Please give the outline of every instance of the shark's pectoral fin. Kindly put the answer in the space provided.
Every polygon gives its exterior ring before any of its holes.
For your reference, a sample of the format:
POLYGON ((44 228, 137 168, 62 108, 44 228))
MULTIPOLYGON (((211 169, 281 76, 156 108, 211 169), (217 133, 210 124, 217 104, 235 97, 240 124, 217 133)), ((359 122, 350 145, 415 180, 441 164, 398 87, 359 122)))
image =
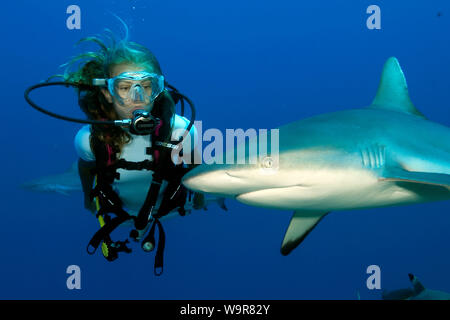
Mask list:
POLYGON ((293 215, 284 237, 281 248, 281 252, 283 255, 287 255, 301 243, 305 238, 312 230, 321 220, 328 212, 325 213, 321 212, 294 211, 293 215))
POLYGON ((399 168, 394 167, 390 168, 385 168, 380 176, 380 180, 393 181, 403 181, 407 182, 427 184, 441 186, 445 187, 450 189, 450 175, 448 174, 433 173, 423 172, 417 172, 409 171, 399 168))

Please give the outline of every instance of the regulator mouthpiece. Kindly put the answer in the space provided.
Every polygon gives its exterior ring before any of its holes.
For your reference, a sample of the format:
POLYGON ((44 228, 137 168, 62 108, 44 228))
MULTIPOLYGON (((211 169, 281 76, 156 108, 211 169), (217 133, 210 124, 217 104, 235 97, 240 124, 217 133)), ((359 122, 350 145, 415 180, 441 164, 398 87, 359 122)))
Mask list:
POLYGON ((134 134, 143 135, 151 134, 155 129, 158 124, 159 124, 160 120, 152 116, 149 112, 142 110, 135 110, 133 113, 133 117, 132 122, 130 128, 130 132, 134 134))

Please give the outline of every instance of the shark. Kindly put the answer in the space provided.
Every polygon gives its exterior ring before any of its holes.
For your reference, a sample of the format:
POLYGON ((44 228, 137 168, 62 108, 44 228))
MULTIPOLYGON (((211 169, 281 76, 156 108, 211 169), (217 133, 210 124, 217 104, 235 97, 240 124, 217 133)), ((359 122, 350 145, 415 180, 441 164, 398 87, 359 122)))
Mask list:
MULTIPOLYGON (((78 161, 74 161, 70 167, 65 172, 52 174, 40 177, 24 182, 20 186, 20 188, 32 192, 58 194, 68 196, 78 193, 82 193, 82 187, 78 169, 78 161)), ((225 203, 225 198, 210 196, 209 197, 205 197, 199 207, 195 207, 196 210, 203 210, 207 211, 212 204, 216 205, 224 211, 229 211, 225 203)), ((189 211, 194 206, 190 203, 186 207, 189 211)), ((135 188, 131 183, 130 188, 135 188)))
MULTIPOLYGON (((314 116, 289 123, 279 128, 279 135, 277 161, 266 161, 260 157, 247 153, 245 163, 201 164, 186 174, 183 179, 184 185, 191 190, 235 199, 245 204, 265 208, 294 211, 281 244, 281 254, 287 255, 300 245, 305 238, 330 212, 404 205, 450 199, 450 127, 429 120, 412 104, 405 76, 396 57, 390 57, 384 65, 377 93, 371 104, 362 108, 348 109, 314 116)), ((235 153, 258 141, 249 139, 233 148, 235 153)))
POLYGON ((24 182, 19 186, 23 189, 35 192, 54 193, 65 195, 67 196, 73 193, 80 192, 82 191, 81 183, 78 172, 78 163, 76 160, 65 172, 49 175, 24 182))
POLYGON ((432 290, 425 287, 419 280, 416 276, 410 273, 408 276, 413 288, 407 288, 390 291, 382 291, 382 299, 385 300, 450 300, 450 293, 445 292, 437 290, 432 290))

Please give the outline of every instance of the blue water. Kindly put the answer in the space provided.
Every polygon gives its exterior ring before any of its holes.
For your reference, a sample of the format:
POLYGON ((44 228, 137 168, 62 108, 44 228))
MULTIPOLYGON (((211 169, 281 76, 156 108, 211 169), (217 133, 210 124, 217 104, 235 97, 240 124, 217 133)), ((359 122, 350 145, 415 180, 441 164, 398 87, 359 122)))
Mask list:
MULTIPOLYGON (((100 33, 106 27, 120 32, 120 25, 109 11, 119 15, 130 27, 131 39, 148 47, 158 58, 167 79, 194 101, 204 128, 273 128, 291 121, 318 114, 369 105, 375 95, 383 64, 390 55, 398 58, 407 78, 412 102, 431 120, 450 126, 450 3, 445 0, 423 1, 236 1, 60 1, 22 1, 1 3, 2 45, 1 56, 3 73, 2 100, 2 202, 0 230, 0 299, 356 299, 358 291, 363 299, 380 299, 381 290, 368 290, 366 268, 373 264, 381 267, 381 288, 391 289, 409 286, 407 272, 415 273, 427 287, 449 292, 450 202, 442 202, 400 207, 333 213, 327 216, 296 250, 285 258, 278 252, 291 212, 254 208, 227 199, 228 213, 212 206, 206 211, 166 221, 164 225, 167 236, 164 274, 160 278, 153 275, 153 254, 146 254, 135 245, 133 254, 123 255, 113 263, 106 262, 100 252, 91 257, 84 251, 89 240, 98 227, 96 221, 83 207, 81 193, 66 196, 30 192, 17 187, 26 180, 64 171, 76 158, 72 140, 80 125, 50 118, 30 108, 22 97, 25 88, 61 71, 58 66, 91 46, 73 47, 80 38, 100 33), (66 29, 66 7, 76 3, 81 9, 81 30, 66 29), (67 290, 66 267, 77 264, 81 270, 81 290, 67 290), (366 8, 375 3, 381 8, 381 30, 368 30, 366 8)), ((80 116, 74 94, 68 88, 47 89, 36 95, 49 108, 67 115, 80 116)))

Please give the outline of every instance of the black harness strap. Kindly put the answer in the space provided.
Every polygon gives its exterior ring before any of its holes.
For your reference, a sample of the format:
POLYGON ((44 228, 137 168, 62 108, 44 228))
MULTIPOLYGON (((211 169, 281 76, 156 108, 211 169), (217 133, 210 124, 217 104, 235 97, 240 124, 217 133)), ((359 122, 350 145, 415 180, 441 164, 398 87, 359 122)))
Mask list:
POLYGON ((119 177, 113 164, 108 166, 108 163, 114 163, 115 158, 115 154, 108 152, 108 146, 98 141, 94 141, 94 153, 96 157, 96 167, 92 172, 97 175, 97 183, 95 187, 91 192, 91 200, 96 196, 100 204, 100 208, 95 216, 104 218, 104 224, 94 235, 91 239, 87 247, 88 254, 94 254, 102 241, 110 245, 108 249, 114 252, 106 258, 111 261, 117 258, 117 252, 121 251, 130 252, 132 250, 126 247, 126 241, 111 242, 110 234, 120 225, 126 221, 134 218, 127 213, 122 207, 122 201, 112 187, 113 180, 119 177), (109 215, 112 212, 116 217, 111 219, 109 215))
MULTIPOLYGON (((180 215, 185 215, 184 206, 186 199, 186 190, 181 185, 181 177, 188 171, 180 165, 174 165, 171 159, 172 144, 163 143, 155 145, 155 149, 159 152, 159 158, 154 171, 152 182, 143 205, 140 210, 135 220, 135 224, 136 230, 142 230, 147 226, 148 222, 154 220, 147 237, 142 242, 143 245, 150 241, 154 247, 155 242, 154 240, 155 226, 158 227, 159 238, 157 246, 157 250, 155 256, 154 273, 157 277, 163 273, 163 262, 165 243, 165 233, 159 218, 168 214, 173 208, 180 207, 180 215), (157 213, 153 213, 159 194, 162 185, 163 179, 169 181, 167 186, 160 206, 157 213), (184 199, 176 196, 181 194, 184 190, 184 199)), ((137 231, 133 233, 137 235, 137 231)))
POLYGON ((110 236, 111 232, 115 230, 119 225, 128 220, 132 218, 133 217, 127 216, 129 217, 123 216, 119 216, 114 218, 110 219, 110 221, 104 224, 94 235, 91 239, 87 247, 87 252, 91 255, 95 253, 97 249, 101 242, 106 240, 110 236), (93 250, 91 249, 89 248, 93 248, 93 250))
POLYGON ((149 233, 142 243, 150 242, 155 245, 154 235, 157 226, 159 236, 155 258, 154 271, 155 275, 161 275, 163 271, 163 262, 165 243, 165 233, 159 219, 178 207, 180 215, 185 215, 184 205, 187 197, 187 191, 181 184, 181 178, 189 169, 179 165, 175 165, 171 160, 171 152, 176 145, 165 142, 155 143, 153 150, 147 148, 147 154, 151 155, 152 159, 139 162, 130 162, 123 159, 116 159, 115 154, 111 156, 111 147, 97 141, 94 145, 96 160, 97 185, 92 193, 92 197, 98 196, 101 207, 97 215, 102 215, 105 219, 105 224, 95 233, 87 247, 88 254, 94 254, 102 241, 106 243, 111 242, 115 256, 117 258, 117 251, 132 251, 126 247, 126 242, 114 242, 110 241, 110 235, 119 225, 128 220, 134 220, 135 229, 130 233, 130 237, 137 238, 138 234, 137 230, 144 230, 150 221, 152 223, 149 233), (130 170, 150 170, 154 172, 144 203, 136 217, 129 215, 122 207, 122 201, 112 187, 113 179, 120 179, 120 175, 116 170, 120 168, 130 170), (153 212, 156 205, 163 180, 169 181, 157 213, 153 212), (154 162, 155 150, 159 152, 159 157, 154 162), (108 213, 113 213, 117 217, 111 219, 108 213))
POLYGON ((160 152, 160 158, 154 169, 155 169, 150 187, 143 205, 140 210, 135 221, 135 226, 137 230, 143 230, 146 226, 153 216, 159 218, 166 215, 175 208, 180 206, 183 207, 186 200, 187 191, 181 184, 182 177, 189 169, 184 167, 181 165, 174 165, 170 158, 173 144, 160 144, 158 148, 160 152), (163 180, 169 181, 160 206, 157 213, 153 214, 163 180), (180 195, 184 195, 184 199, 180 195), (174 201, 175 199, 179 201, 174 201))
POLYGON ((137 230, 142 230, 148 225, 149 219, 152 215, 159 193, 162 183, 162 178, 155 172, 145 200, 143 205, 140 210, 135 221, 135 226, 137 230))
POLYGON ((111 255, 106 258, 111 261, 117 258, 117 252, 122 251, 131 252, 131 249, 126 247, 126 242, 112 242, 110 236, 111 233, 121 224, 126 221, 134 218, 127 213, 122 207, 122 201, 114 191, 110 184, 105 184, 102 180, 104 179, 103 174, 97 174, 97 186, 91 191, 91 198, 98 197, 100 204, 100 208, 95 217, 103 216, 105 224, 97 231, 91 239, 87 247, 88 254, 94 254, 102 241, 111 245, 109 250, 114 251, 111 255), (117 216, 111 219, 109 215, 111 212, 117 216))
POLYGON ((149 232, 147 236, 142 243, 145 244, 149 242, 154 246, 155 244, 155 226, 159 227, 158 228, 158 234, 159 234, 157 250, 155 255, 154 274, 159 277, 163 272, 163 263, 165 243, 165 233, 161 223, 158 218, 154 218, 152 225, 149 232))
POLYGON ((188 193, 187 189, 181 184, 181 180, 183 175, 190 169, 180 166, 174 166, 171 171, 166 172, 171 176, 166 177, 169 182, 167 186, 160 206, 157 213, 153 217, 159 218, 165 216, 173 210, 179 208, 178 210, 180 215, 185 215, 184 205, 186 201, 188 193))
POLYGON ((133 162, 127 161, 123 159, 118 159, 112 166, 116 169, 137 170, 154 170, 154 164, 152 160, 144 160, 140 162, 133 162))

